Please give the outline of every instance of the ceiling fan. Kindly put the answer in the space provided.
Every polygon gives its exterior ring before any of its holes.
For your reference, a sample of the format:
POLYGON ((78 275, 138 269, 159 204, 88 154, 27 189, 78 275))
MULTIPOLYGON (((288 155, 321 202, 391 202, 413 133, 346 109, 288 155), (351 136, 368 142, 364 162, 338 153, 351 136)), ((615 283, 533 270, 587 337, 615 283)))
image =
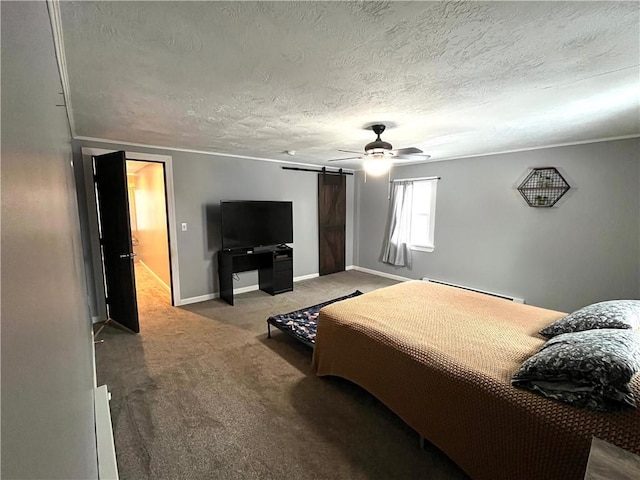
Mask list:
POLYGON ((370 127, 377 136, 376 140, 365 145, 363 153, 347 150, 338 150, 342 152, 359 154, 358 156, 328 160, 329 162, 361 159, 366 173, 375 176, 387 173, 395 160, 403 160, 420 161, 429 159, 430 155, 424 154, 423 151, 415 147, 404 148, 394 150, 391 144, 382 140, 381 135, 386 129, 385 124, 375 124, 370 127))

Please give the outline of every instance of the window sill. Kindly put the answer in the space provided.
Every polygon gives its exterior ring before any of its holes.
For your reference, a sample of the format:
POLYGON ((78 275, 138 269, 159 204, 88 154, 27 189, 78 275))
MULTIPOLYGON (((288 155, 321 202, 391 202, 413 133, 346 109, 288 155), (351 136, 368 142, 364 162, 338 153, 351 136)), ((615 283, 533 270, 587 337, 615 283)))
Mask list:
POLYGON ((413 251, 429 252, 433 252, 434 250, 434 246, 421 246, 413 245, 409 248, 413 251))

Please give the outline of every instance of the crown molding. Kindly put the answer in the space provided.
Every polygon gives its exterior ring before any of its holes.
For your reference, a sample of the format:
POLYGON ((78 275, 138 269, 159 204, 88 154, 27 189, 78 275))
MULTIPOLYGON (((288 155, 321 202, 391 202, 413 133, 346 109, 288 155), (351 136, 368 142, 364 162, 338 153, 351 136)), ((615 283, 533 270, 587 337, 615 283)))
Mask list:
MULTIPOLYGON (((516 149, 475 154, 449 157, 433 159, 433 158, 423 163, 428 163, 436 161, 445 161, 459 159, 471 158, 505 154, 522 152, 553 148, 588 144, 637 138, 640 138, 640 133, 636 134, 633 134, 621 136, 600 138, 580 141, 562 143, 516 149)), ((396 166, 406 166, 413 165, 415 164, 402 164, 396 166)))
POLYGON ((70 87, 65 52, 64 48, 63 33, 59 0, 46 0, 52 30, 52 34, 55 54, 59 72, 61 84, 63 92, 61 92, 64 98, 64 103, 72 139, 75 135, 75 124, 70 96, 70 87))
MULTIPOLYGON (((310 163, 298 162, 285 160, 251 156, 209 151, 193 149, 180 148, 165 146, 113 140, 94 137, 78 136, 73 136, 74 140, 129 146, 161 150, 200 154, 212 156, 236 158, 294 165, 321 168, 325 165, 310 163)), ((349 168, 341 168, 345 171, 354 172, 354 170, 349 168)))

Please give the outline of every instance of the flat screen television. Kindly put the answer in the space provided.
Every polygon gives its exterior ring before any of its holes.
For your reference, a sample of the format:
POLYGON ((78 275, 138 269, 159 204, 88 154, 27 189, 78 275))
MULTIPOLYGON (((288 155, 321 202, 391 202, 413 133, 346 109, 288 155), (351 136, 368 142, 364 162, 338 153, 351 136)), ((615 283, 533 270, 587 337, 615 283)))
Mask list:
POLYGON ((221 201, 221 217, 222 249, 237 249, 293 243, 292 201, 221 201))

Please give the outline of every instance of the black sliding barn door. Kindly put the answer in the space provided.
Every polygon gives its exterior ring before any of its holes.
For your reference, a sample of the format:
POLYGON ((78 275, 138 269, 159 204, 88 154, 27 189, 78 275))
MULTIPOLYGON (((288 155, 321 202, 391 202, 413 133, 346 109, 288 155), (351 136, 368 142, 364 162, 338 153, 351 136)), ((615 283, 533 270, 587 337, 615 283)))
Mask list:
POLYGON ((104 155, 93 157, 96 189, 98 205, 100 236, 109 318, 137 334, 139 329, 133 258, 133 252, 129 208, 125 152, 120 151, 104 155))
POLYGON ((345 270, 345 238, 346 216, 346 179, 344 175, 318 174, 318 210, 319 232, 319 275, 325 275, 345 270))

